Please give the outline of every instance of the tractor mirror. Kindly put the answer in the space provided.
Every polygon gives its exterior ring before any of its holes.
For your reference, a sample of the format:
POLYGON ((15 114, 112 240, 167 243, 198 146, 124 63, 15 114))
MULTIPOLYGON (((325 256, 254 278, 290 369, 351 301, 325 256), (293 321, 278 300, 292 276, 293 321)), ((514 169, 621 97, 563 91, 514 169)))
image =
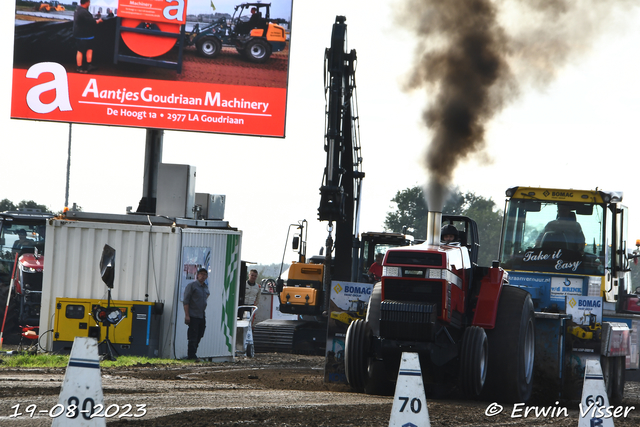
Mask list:
POLYGON ((100 271, 101 277, 106 286, 111 289, 113 288, 115 272, 115 249, 105 244, 100 262, 100 271))
POLYGON ((526 211, 531 212, 540 212, 541 210, 541 203, 538 201, 534 201, 528 200, 524 202, 524 207, 526 211))
POLYGON ((299 246, 299 236, 294 236, 292 242, 292 249, 294 250, 298 250, 299 246))
POLYGON ((576 209, 576 213, 579 215, 587 215, 591 216, 593 213, 593 205, 591 204, 584 204, 580 205, 577 205, 576 209))

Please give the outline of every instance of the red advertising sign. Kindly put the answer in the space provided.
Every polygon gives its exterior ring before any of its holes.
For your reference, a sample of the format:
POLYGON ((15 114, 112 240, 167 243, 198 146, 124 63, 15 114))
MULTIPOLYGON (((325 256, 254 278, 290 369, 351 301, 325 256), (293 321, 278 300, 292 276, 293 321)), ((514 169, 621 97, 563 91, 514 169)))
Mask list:
POLYGON ((103 17, 101 21, 89 10, 57 15, 58 21, 21 23, 21 9, 17 8, 11 112, 11 118, 38 120, 263 136, 284 137, 289 53, 289 22, 278 17, 291 17, 291 0, 282 0, 260 5, 263 18, 252 23, 250 6, 229 7, 229 11, 222 12, 222 6, 236 2, 218 0, 214 14, 209 0, 177 0, 119 0, 116 16, 109 18, 103 17), (185 17, 185 36, 166 29, 167 20, 161 20, 136 26, 124 25, 135 20, 129 9, 153 6, 143 10, 159 10, 156 6, 183 6, 184 10, 173 9, 185 17), (73 36, 74 19, 78 20, 78 12, 93 23, 89 26, 96 35, 88 43, 73 36), (152 32, 128 32, 136 38, 123 37, 128 28, 147 28, 152 32))
POLYGON ((132 18, 147 21, 159 22, 176 23, 182 24, 186 23, 187 0, 119 0, 118 5, 118 16, 125 18, 132 18))

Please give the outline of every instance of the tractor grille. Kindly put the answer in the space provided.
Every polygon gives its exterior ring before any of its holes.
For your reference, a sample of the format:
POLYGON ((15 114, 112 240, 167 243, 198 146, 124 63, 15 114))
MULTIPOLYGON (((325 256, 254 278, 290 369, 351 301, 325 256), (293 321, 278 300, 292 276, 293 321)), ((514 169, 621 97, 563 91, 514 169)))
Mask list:
POLYGON ((443 282, 440 280, 413 280, 393 279, 385 278, 383 284, 383 291, 385 300, 406 301, 410 301, 420 303, 429 303, 436 304, 440 308, 442 301, 442 290, 443 282))
POLYGON ((381 337, 396 340, 421 341, 426 342, 433 341, 437 316, 437 304, 405 302, 389 300, 386 300, 381 303, 381 308, 380 331, 381 337))
POLYGON ((444 266, 443 254, 439 253, 415 251, 390 251, 385 262, 385 265, 391 265, 396 264, 421 266, 440 267, 444 266))
POLYGON ((42 291, 43 274, 41 271, 34 273, 23 273, 23 281, 22 288, 27 289, 34 291, 42 291))

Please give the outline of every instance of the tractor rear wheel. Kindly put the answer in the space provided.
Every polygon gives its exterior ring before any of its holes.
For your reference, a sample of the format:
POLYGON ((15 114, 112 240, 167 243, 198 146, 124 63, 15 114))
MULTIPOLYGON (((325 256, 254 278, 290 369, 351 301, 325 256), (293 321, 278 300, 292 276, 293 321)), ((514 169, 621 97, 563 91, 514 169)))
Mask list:
POLYGON ((471 399, 477 398, 480 394, 483 388, 486 378, 489 351, 488 346, 488 340, 484 329, 477 326, 471 326, 466 329, 463 336, 462 347, 460 358, 460 383, 461 389, 465 397, 471 399))
POLYGON ((525 402, 531 397, 535 349, 535 331, 533 302, 529 293, 517 287, 507 285, 502 288, 494 329, 486 331, 490 351, 488 360, 487 373, 484 396, 503 402, 525 402))
POLYGON ((262 39, 257 38, 248 42, 244 51, 246 58, 250 61, 254 63, 262 63, 266 62, 269 58, 271 54, 271 48, 270 44, 266 41, 262 39))
POLYGON ((204 37, 198 41, 196 45, 198 53, 202 56, 210 58, 214 58, 218 56, 221 50, 222 46, 220 40, 215 37, 204 37))
POLYGON ((354 390, 360 392, 364 391, 365 381, 367 373, 367 362, 368 358, 367 349, 367 333, 366 322, 361 319, 355 319, 348 327, 345 340, 345 351, 344 355, 345 373, 349 384, 354 390))

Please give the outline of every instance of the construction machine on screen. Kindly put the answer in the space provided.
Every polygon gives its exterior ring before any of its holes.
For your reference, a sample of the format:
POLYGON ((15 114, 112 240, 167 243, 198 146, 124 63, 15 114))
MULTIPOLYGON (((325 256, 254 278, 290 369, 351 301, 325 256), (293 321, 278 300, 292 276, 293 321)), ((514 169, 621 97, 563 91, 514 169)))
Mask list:
POLYGON ((373 394, 388 394, 392 392, 403 351, 419 353, 426 389, 441 393, 457 389, 469 398, 486 398, 506 402, 525 402, 535 393, 543 393, 546 397, 572 399, 580 395, 587 361, 595 359, 601 363, 610 403, 619 404, 624 394, 625 369, 638 369, 637 346, 640 322, 639 295, 631 289, 629 260, 637 255, 628 252, 626 234, 628 211, 621 203, 623 194, 614 192, 562 190, 518 187, 508 189, 499 258, 490 268, 476 265, 479 244, 476 223, 470 218, 429 213, 427 241, 422 245, 389 249, 384 257, 382 280, 375 286, 368 304, 366 319, 352 321, 346 336, 345 365, 348 382, 354 389, 373 394), (457 243, 440 242, 440 224, 452 224, 460 231, 457 243))
POLYGON ((284 27, 270 20, 270 3, 243 3, 235 6, 233 15, 229 21, 224 17, 202 28, 197 23, 192 30, 187 44, 195 45, 199 54, 205 57, 214 58, 218 56, 223 45, 234 46, 238 52, 248 60, 255 63, 262 63, 267 61, 273 52, 281 52, 286 46, 286 32, 284 27))
POLYGON ((57 12, 61 12, 65 11, 65 7, 58 1, 50 1, 48 2, 43 2, 37 3, 34 7, 35 11, 44 12, 50 12, 54 11, 57 12))

